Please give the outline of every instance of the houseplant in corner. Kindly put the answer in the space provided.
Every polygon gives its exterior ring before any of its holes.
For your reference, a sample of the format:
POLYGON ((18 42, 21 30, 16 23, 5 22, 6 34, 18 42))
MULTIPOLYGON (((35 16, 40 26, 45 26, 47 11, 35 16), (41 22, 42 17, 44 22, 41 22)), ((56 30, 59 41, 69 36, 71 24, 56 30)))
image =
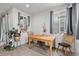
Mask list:
POLYGON ((14 42, 14 36, 17 32, 17 29, 16 31, 14 27, 13 29, 8 32, 8 35, 9 39, 7 40, 9 40, 8 44, 4 46, 4 49, 10 51, 8 50, 13 50, 14 48, 13 42, 14 44, 13 40, 14 42))

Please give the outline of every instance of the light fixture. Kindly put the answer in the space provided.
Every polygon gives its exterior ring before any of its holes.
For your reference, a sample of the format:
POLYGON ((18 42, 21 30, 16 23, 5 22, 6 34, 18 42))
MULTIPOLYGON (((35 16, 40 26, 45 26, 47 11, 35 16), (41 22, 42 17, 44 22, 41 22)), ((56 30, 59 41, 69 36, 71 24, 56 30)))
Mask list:
POLYGON ((28 4, 26 4, 26 7, 29 8, 31 6, 28 4))

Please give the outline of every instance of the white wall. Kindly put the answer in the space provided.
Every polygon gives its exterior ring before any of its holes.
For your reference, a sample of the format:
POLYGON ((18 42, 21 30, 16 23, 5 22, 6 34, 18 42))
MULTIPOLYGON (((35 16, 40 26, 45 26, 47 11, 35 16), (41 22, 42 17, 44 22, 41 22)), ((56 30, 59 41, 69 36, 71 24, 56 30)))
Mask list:
POLYGON ((13 8, 13 28, 14 26, 17 30, 18 26, 18 12, 20 12, 20 15, 27 18, 27 16, 28 16, 30 15, 16 8, 13 8))
POLYGON ((32 26, 31 24, 32 30, 32 32, 35 34, 43 34, 43 27, 42 29, 44 22, 46 24, 47 34, 49 34, 50 28, 49 30, 50 26, 49 28, 50 23, 49 25, 50 21, 50 15, 49 11, 42 13, 34 15, 33 17, 32 15, 32 21, 31 19, 32 24, 31 22, 32 26))
MULTIPOLYGON (((42 34, 43 32, 43 27, 42 29, 44 22, 46 24, 47 34, 50 34, 50 12, 51 10, 54 11, 54 14, 58 14, 61 12, 66 10, 66 5, 61 6, 59 8, 59 6, 55 8, 48 10, 46 10, 42 12, 40 12, 34 15, 32 15, 31 22, 31 28, 32 30, 31 31, 35 33, 33 34, 42 34)), ((57 15, 57 16, 58 16, 59 15, 57 15)), ((56 19, 55 20, 56 22, 56 19)))
POLYGON ((9 23, 9 27, 10 31, 14 26, 17 30, 18 28, 18 12, 20 12, 21 16, 23 16, 27 18, 27 16, 31 16, 29 14, 22 11, 18 9, 13 7, 14 8, 12 8, 8 10, 8 14, 9 18, 8 17, 9 23))
POLYGON ((11 30, 13 26, 13 8, 12 8, 11 9, 10 8, 8 12, 8 16, 9 26, 9 30, 11 30))

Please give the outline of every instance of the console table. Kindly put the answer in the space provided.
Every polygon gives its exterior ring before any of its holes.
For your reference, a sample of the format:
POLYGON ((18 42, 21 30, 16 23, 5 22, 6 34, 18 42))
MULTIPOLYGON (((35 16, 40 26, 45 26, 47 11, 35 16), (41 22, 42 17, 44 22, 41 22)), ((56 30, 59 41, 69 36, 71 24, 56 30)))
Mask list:
POLYGON ((30 49, 31 41, 36 41, 47 42, 48 46, 49 44, 49 50, 48 48, 49 54, 50 55, 52 55, 52 47, 54 43, 55 45, 55 37, 54 36, 42 35, 28 35, 28 42, 29 44, 28 45, 30 49))

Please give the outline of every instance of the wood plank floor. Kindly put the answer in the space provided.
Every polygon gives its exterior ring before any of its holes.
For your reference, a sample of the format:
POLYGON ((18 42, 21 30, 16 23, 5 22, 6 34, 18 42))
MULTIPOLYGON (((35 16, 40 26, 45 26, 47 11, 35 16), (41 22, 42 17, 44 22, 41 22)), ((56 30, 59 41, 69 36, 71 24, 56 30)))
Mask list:
MULTIPOLYGON (((47 49, 43 47, 42 49, 42 47, 33 45, 30 50, 27 45, 27 44, 24 45, 16 48, 16 49, 9 51, 5 51, 2 46, 0 49, 0 56, 48 56, 48 54, 47 49)), ((63 51, 58 51, 57 53, 56 49, 53 49, 52 54, 52 56, 66 56, 61 52, 63 51)), ((70 54, 69 56, 71 56, 70 54)), ((75 55, 74 54, 74 56, 75 56, 75 55)))

